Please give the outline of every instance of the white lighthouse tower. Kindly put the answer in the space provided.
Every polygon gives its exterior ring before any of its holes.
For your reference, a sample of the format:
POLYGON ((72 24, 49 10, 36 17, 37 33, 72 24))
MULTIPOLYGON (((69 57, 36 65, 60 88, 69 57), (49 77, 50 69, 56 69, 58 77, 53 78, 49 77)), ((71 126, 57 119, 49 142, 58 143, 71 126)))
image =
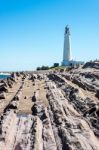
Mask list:
POLYGON ((70 35, 70 31, 68 26, 65 27, 64 41, 63 55, 63 58, 62 65, 66 66, 70 65, 70 62, 72 58, 71 57, 71 42, 70 35))
POLYGON ((65 27, 64 41, 63 55, 62 67, 63 66, 72 66, 85 64, 83 63, 85 62, 73 60, 71 56, 71 42, 70 35, 70 31, 68 26, 65 27))

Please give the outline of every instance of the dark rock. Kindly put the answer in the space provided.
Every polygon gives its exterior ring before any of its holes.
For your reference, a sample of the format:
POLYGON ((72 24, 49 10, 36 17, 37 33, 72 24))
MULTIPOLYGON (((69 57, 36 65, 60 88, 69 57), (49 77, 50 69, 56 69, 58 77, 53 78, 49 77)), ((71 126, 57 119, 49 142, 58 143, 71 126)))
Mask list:
POLYGON ((95 96, 99 99, 99 91, 98 89, 95 96))
POLYGON ((99 69, 99 62, 87 62, 83 67, 83 69, 88 68, 92 68, 99 69))
POLYGON ((5 80, 1 80, 0 83, 3 83, 6 88, 7 86, 7 81, 5 80))
POLYGON ((20 73, 18 72, 16 72, 16 76, 19 77, 20 75, 20 73))
POLYGON ((5 99, 6 97, 5 93, 0 93, 0 99, 5 99))
POLYGON ((72 82, 75 84, 77 84, 77 85, 85 90, 86 90, 86 86, 80 81, 80 79, 73 78, 72 82))
POLYGON ((35 83, 33 83, 33 86, 35 86, 35 83))
POLYGON ((33 115, 37 115, 38 110, 37 109, 37 104, 34 104, 32 108, 32 113, 33 115))
POLYGON ((8 90, 6 86, 4 85, 6 84, 0 84, 0 92, 8 92, 8 90))
POLYGON ((25 96, 24 99, 27 99, 27 96, 25 96))
POLYGON ((35 94, 32 98, 32 101, 35 102, 36 102, 36 98, 35 94))

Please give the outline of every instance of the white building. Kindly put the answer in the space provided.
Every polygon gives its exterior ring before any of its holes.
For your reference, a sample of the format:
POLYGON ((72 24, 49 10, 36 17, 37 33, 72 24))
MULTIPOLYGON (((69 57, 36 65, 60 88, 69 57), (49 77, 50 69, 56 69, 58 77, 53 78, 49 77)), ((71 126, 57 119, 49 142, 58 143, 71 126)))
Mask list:
POLYGON ((78 64, 82 64, 85 62, 77 61, 73 60, 71 54, 71 44, 70 31, 68 26, 65 27, 64 41, 63 55, 63 59, 62 64, 64 66, 73 66, 78 64))

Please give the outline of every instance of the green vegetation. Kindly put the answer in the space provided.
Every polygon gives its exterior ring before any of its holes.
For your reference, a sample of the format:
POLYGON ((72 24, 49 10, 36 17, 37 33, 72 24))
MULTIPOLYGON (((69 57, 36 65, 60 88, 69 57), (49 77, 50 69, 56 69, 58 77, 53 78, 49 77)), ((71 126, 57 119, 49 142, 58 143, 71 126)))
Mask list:
POLYGON ((59 67, 59 63, 54 63, 53 67, 59 67))
POLYGON ((76 64, 75 66, 68 66, 70 67, 66 66, 68 67, 64 66, 59 66, 59 63, 54 63, 53 66, 49 67, 50 66, 44 66, 44 65, 41 67, 37 67, 36 71, 37 69, 38 71, 41 70, 55 70, 63 72, 64 71, 68 71, 75 68, 79 68, 80 66, 80 64, 76 64))
POLYGON ((48 66, 37 67, 36 71, 37 69, 37 71, 44 70, 54 70, 61 71, 61 72, 65 70, 67 70, 69 69, 64 66, 59 66, 58 64, 54 64, 54 65, 50 67, 48 66))
POLYGON ((59 67, 59 63, 54 63, 54 65, 50 67, 48 66, 37 67, 36 71, 37 69, 38 71, 41 70, 48 70, 54 68, 59 67))
POLYGON ((70 67, 63 66, 59 66, 59 63, 54 63, 53 66, 49 67, 49 66, 42 65, 44 66, 39 67, 38 66, 36 70, 38 71, 41 70, 54 70, 62 72, 64 71, 68 71, 74 68, 79 68, 81 66, 78 64, 75 66, 68 66, 70 67))
POLYGON ((36 71, 37 69, 38 71, 41 70, 49 70, 49 67, 47 66, 43 66, 41 67, 37 67, 36 71))

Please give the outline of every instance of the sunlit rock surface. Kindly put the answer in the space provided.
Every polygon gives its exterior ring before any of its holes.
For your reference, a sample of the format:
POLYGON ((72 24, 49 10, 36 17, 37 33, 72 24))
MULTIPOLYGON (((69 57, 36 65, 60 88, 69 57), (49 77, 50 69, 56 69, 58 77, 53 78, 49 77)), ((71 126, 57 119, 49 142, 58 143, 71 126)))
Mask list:
POLYGON ((13 73, 10 78, 0 81, 0 150, 99 150, 99 71, 97 67, 89 67, 87 63, 83 68, 73 69, 67 72, 66 71, 60 72, 61 71, 31 72, 32 73, 21 72, 13 73))

